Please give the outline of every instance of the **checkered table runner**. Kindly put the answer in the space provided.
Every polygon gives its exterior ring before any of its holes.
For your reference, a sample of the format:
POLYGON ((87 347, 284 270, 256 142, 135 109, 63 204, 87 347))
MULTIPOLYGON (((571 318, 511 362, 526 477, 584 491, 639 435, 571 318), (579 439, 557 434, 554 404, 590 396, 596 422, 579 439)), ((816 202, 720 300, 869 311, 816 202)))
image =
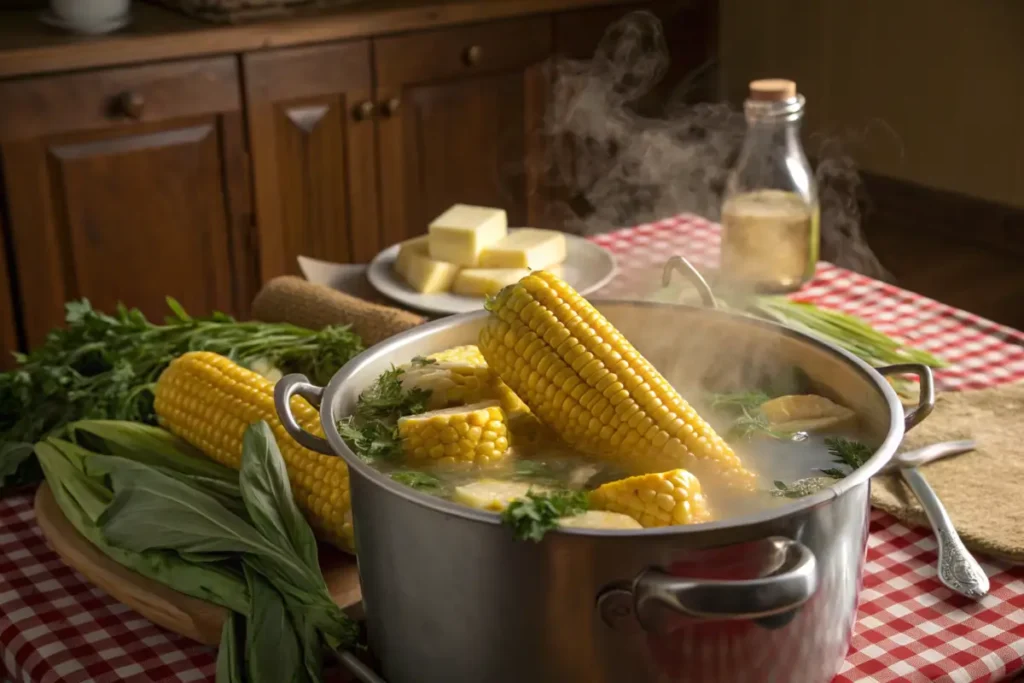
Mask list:
MULTIPOLYGON (((1004 680, 1024 669, 1024 568, 993 561, 981 561, 993 587, 989 596, 976 603, 952 594, 935 577, 936 544, 929 531, 907 528, 887 514, 873 510, 858 621, 846 663, 834 683, 905 681, 909 682, 988 683, 1004 680)), ((213 681, 215 651, 162 630, 94 587, 51 552, 35 523, 28 495, 0 500, 0 670, 17 683, 145 681, 213 681)), ((936 374, 943 390, 987 387, 1024 378, 1024 334, 920 296, 823 263, 813 281, 801 291, 799 298, 863 317, 882 330, 941 356, 953 365, 936 374)), ((617 255, 620 272, 600 296, 631 297, 656 288, 665 256, 679 253, 701 266, 717 262, 718 227, 703 220, 686 216, 597 236, 593 239, 617 255)))

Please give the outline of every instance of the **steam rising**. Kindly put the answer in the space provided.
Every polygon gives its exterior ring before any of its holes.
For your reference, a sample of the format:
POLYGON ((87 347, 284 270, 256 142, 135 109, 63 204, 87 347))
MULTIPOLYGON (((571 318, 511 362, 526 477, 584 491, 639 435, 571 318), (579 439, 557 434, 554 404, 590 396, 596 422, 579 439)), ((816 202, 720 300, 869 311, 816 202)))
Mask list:
MULTIPOLYGON (((653 90, 668 70, 669 58, 660 21, 650 12, 633 12, 609 28, 591 61, 561 60, 552 64, 555 90, 544 132, 550 137, 549 178, 565 201, 559 208, 562 223, 581 234, 593 234, 688 212, 718 221, 728 171, 736 158, 745 130, 744 114, 727 104, 669 105, 664 118, 650 118, 638 114, 629 106, 653 90)), ((860 228, 860 180, 851 158, 843 155, 836 139, 811 142, 806 151, 816 160, 821 208, 822 258, 875 277, 889 278, 864 241, 860 228)))

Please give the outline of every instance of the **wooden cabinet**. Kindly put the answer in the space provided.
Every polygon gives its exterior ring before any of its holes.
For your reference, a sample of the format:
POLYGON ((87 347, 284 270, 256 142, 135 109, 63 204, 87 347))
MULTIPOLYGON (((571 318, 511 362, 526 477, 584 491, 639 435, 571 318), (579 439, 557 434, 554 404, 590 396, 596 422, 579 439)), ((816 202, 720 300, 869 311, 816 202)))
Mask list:
POLYGON ((6 256, 5 241, 5 231, 3 223, 2 214, 0 214, 0 371, 10 368, 14 364, 12 353, 18 349, 15 327, 14 302, 10 289, 10 272, 6 256))
POLYGON ((368 261, 383 247, 378 222, 377 170, 374 125, 375 106, 371 86, 370 42, 357 42, 290 49, 247 55, 243 58, 258 227, 260 276, 264 281, 280 274, 297 273, 296 256, 304 255, 342 263, 368 261))
POLYGON ((379 121, 380 171, 382 194, 382 232, 386 245, 425 232, 428 222, 456 202, 505 207, 512 225, 525 225, 537 209, 531 174, 531 161, 536 159, 546 91, 540 64, 551 54, 551 26, 549 17, 534 17, 374 40, 379 121))
POLYGON ((112 310, 120 300, 139 309, 158 321, 166 314, 165 296, 172 295, 196 315, 218 310, 242 314, 253 293, 252 273, 248 263, 250 219, 247 166, 235 59, 226 57, 150 66, 0 82, 0 145, 8 202, 11 239, 28 345, 40 344, 49 330, 62 322, 64 301, 85 296, 102 310, 112 310))

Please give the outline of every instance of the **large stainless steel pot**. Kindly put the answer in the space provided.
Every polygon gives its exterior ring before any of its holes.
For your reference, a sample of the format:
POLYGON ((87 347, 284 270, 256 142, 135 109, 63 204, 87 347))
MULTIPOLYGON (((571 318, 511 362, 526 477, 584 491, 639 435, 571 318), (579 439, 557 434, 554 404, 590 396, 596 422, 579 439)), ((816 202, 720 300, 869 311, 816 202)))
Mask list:
POLYGON ((814 683, 832 680, 847 651, 855 616, 868 530, 869 480, 893 455, 905 431, 925 417, 933 405, 932 378, 926 366, 906 365, 874 370, 849 354, 807 336, 770 323, 712 309, 633 302, 595 302, 597 306, 671 382, 683 388, 703 373, 738 362, 799 367, 820 391, 855 409, 879 448, 865 465, 827 490, 768 512, 695 526, 631 531, 568 530, 549 533, 541 543, 517 542, 496 516, 425 495, 392 481, 359 459, 339 436, 335 421, 351 412, 361 391, 393 364, 462 344, 476 343, 486 312, 453 316, 412 329, 366 351, 339 371, 326 388, 315 387, 299 374, 286 377, 277 386, 277 410, 290 433, 305 447, 343 457, 349 466, 358 562, 370 644, 389 683, 460 683, 729 681, 814 683), (325 440, 302 431, 290 413, 289 398, 297 393, 320 405, 325 440), (920 376, 922 404, 908 415, 883 375, 910 372, 920 376))

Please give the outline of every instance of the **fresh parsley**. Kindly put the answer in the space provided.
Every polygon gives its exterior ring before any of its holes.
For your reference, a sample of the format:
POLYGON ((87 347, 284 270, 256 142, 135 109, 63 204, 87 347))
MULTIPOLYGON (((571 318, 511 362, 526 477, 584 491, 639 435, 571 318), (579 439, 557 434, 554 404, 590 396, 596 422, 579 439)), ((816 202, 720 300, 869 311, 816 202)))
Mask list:
POLYGON ((787 439, 792 437, 792 433, 774 428, 766 417, 759 412, 754 412, 742 407, 741 414, 735 419, 728 432, 732 438, 738 438, 749 440, 757 436, 765 436, 777 439, 787 439))
POLYGON ((421 356, 416 356, 411 360, 411 365, 415 367, 422 367, 430 365, 436 365, 438 360, 421 356))
POLYGON ((545 493, 528 492, 525 498, 513 501, 502 513, 502 522, 511 527, 516 538, 522 540, 540 541, 548 531, 557 527, 559 519, 585 512, 589 507, 588 494, 583 491, 572 491, 565 490, 545 493))
MULTIPOLYGON (((824 440, 830 454, 836 463, 849 467, 851 472, 864 464, 872 455, 872 449, 861 442, 841 437, 829 437, 824 440)), ((836 468, 830 468, 830 472, 843 472, 836 468)))
POLYGON ((393 367, 384 373, 368 388, 360 396, 353 414, 338 421, 338 429, 343 438, 360 457, 369 460, 394 458, 401 454, 401 447, 397 424, 399 418, 424 412, 431 392, 421 389, 404 390, 401 380, 404 370, 393 367))
POLYGON ((0 374, 0 444, 15 444, 17 448, 0 449, 0 490, 16 483, 27 483, 41 474, 34 458, 26 457, 24 444, 35 444, 70 423, 85 419, 114 419, 156 424, 152 389, 161 372, 176 357, 190 350, 207 350, 226 356, 245 366, 261 360, 286 372, 299 372, 324 385, 339 368, 363 349, 360 339, 346 326, 332 326, 318 332, 283 323, 239 322, 219 312, 207 318, 191 318, 177 301, 167 299, 172 314, 163 325, 152 323, 138 310, 120 306, 111 315, 94 310, 87 300, 66 303, 66 327, 51 331, 43 344, 28 354, 16 354, 17 368, 0 374))
POLYGON ((443 482, 435 476, 424 472, 413 470, 399 470, 391 473, 390 476, 392 480, 422 492, 436 495, 442 493, 445 489, 443 482))
POLYGON ((759 409, 761 405, 770 400, 768 394, 758 391, 745 392, 717 393, 710 395, 710 405, 713 410, 732 410, 753 411, 759 409))

